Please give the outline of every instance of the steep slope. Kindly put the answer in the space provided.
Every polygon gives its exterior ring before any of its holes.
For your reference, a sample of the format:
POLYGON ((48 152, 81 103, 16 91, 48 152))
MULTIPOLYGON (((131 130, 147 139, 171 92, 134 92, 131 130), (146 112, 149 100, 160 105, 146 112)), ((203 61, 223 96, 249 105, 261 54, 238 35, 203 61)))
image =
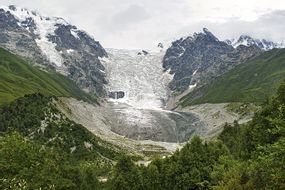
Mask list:
POLYGON ((55 97, 47 97, 38 93, 34 94, 26 95, 0 108, 0 136, 9 133, 17 132, 26 137, 44 146, 58 149, 74 156, 81 160, 89 158, 96 157, 104 160, 106 158, 113 160, 114 156, 118 154, 117 152, 119 149, 103 141, 82 126, 68 119, 57 107, 58 99, 55 97))
POLYGON ((267 97, 275 93, 276 90, 281 81, 285 78, 285 49, 274 49, 264 53, 254 59, 247 62, 238 66, 224 75, 219 78, 218 80, 207 86, 199 89, 196 89, 181 99, 181 105, 186 106, 193 104, 205 103, 238 102, 260 102, 264 101, 267 97))
POLYGON ((38 69, 28 64, 24 61, 15 55, 1 48, 0 49, 0 104, 6 103, 11 101, 26 94, 32 94, 30 93, 40 92, 47 95, 64 96, 70 97, 71 96, 79 99, 83 99, 87 101, 95 101, 97 97, 93 97, 82 91, 74 82, 62 75, 54 72, 45 72, 38 69))
POLYGON ((166 53, 163 59, 163 67, 166 71, 170 70, 169 72, 174 75, 173 80, 170 82, 169 86, 171 90, 180 93, 190 88, 202 86, 211 82, 237 65, 261 53, 261 50, 255 46, 245 47, 247 46, 240 46, 236 49, 215 37, 210 31, 204 28, 202 33, 195 33, 192 37, 182 38, 172 43, 171 47, 167 49, 166 53))
POLYGON ((103 59, 102 62, 106 68, 108 81, 107 89, 109 93, 121 91, 125 94, 121 99, 117 99, 117 101, 128 104, 134 107, 139 108, 153 108, 157 109, 163 107, 168 95, 169 91, 167 85, 171 79, 172 76, 165 73, 163 73, 163 69, 161 66, 164 52, 150 52, 134 50, 107 49, 109 57, 108 59, 103 59))
POLYGON ((106 83, 103 65, 100 62, 99 57, 103 57, 108 56, 100 44, 84 31, 80 30, 75 26, 70 24, 61 18, 51 17, 46 17, 34 11, 30 11, 26 9, 13 6, 5 7, 1 6, 0 9, 0 46, 1 46, 29 60, 29 63, 33 63, 45 68, 51 68, 67 76, 74 81, 83 89, 89 92, 101 95, 105 94, 104 85, 106 83))
POLYGON ((40 94, 31 94, 20 98, 10 103, 0 107, 0 189, 51 189, 86 189, 87 184, 92 189, 99 189, 98 182, 100 175, 106 176, 118 156, 122 155, 124 151, 118 147, 100 139, 81 125, 69 120, 58 108, 59 100, 55 97, 47 97, 40 94))

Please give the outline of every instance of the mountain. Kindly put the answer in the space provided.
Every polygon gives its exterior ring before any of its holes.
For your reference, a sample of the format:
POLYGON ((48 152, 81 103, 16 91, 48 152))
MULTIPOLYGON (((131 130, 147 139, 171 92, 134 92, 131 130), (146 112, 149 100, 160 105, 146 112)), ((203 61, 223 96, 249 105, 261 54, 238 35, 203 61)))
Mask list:
POLYGON ((247 35, 242 35, 237 39, 233 39, 224 41, 228 44, 231 45, 235 48, 236 48, 241 45, 248 46, 256 46, 263 50, 267 51, 276 48, 284 48, 285 46, 285 45, 283 42, 279 42, 279 43, 274 42, 264 39, 259 39, 253 38, 247 35))
POLYGON ((265 101, 267 97, 275 93, 278 86, 284 80, 285 74, 285 49, 273 49, 273 50, 265 52, 259 56, 245 63, 238 66, 219 78, 211 84, 206 86, 199 89, 196 89, 184 97, 180 100, 182 106, 187 106, 192 104, 209 103, 236 102, 261 102, 265 101))
POLYGON ((55 17, 47 17, 43 16, 37 12, 11 5, 8 7, 0 7, 0 46, 1 46, 23 57, 31 63, 47 69, 52 69, 65 75, 76 82, 81 88, 88 92, 95 93, 99 95, 104 95, 105 91, 104 86, 107 82, 105 78, 104 68, 99 59, 107 56, 106 52, 99 42, 94 40, 90 35, 65 21, 64 19, 55 17))
POLYGON ((263 51, 257 47, 253 46, 248 47, 244 46, 240 46, 235 49, 230 45, 220 40, 211 33, 208 29, 204 28, 202 32, 193 34, 195 35, 174 41, 170 47, 166 51, 163 61, 163 68, 171 74, 174 74, 173 80, 170 82, 169 86, 171 90, 180 93, 188 89, 205 85, 211 82, 221 75, 232 69, 239 64, 260 54, 263 51))
POLYGON ((96 96, 92 97, 92 96, 82 91, 73 81, 62 75, 53 71, 49 72, 43 71, 26 63, 26 62, 15 55, 0 47, 0 104, 7 103, 13 100, 26 94, 31 94, 36 92, 40 92, 43 94, 48 95, 61 96, 72 97, 89 101, 96 101, 96 96))

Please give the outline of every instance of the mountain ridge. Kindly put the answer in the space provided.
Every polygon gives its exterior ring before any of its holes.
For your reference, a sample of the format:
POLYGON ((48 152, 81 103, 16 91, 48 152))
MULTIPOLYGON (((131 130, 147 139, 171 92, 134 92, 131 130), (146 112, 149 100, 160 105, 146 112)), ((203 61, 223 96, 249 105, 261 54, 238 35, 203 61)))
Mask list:
POLYGON ((236 48, 241 45, 248 46, 256 46, 263 50, 267 51, 276 48, 285 48, 285 46, 284 42, 274 42, 266 39, 262 39, 254 38, 248 35, 241 35, 240 37, 236 39, 226 40, 224 41, 228 44, 231 45, 235 48, 236 48))
POLYGON ((0 88, 1 86, 0 95, 0 104, 7 103, 13 100, 26 94, 30 94, 40 92, 46 95, 62 96, 71 97, 84 100, 90 102, 98 102, 97 97, 94 95, 92 96, 82 91, 73 81, 62 75, 53 71, 54 72, 49 72, 43 71, 25 62, 24 60, 2 48, 0 48, 0 82, 1 80, 0 88))
POLYGON ((183 106, 188 106, 191 104, 212 103, 231 102, 261 102, 265 101, 267 97, 275 93, 278 86, 284 78, 285 74, 285 69, 284 65, 285 61, 285 49, 273 49, 265 52, 255 58, 244 63, 231 70, 227 73, 221 76, 214 82, 205 86, 194 90, 180 100, 180 104, 183 106))
POLYGON ((202 86, 214 80, 219 76, 234 68, 236 65, 240 64, 253 57, 260 54, 262 50, 255 46, 245 47, 247 46, 240 46, 235 48, 220 40, 207 29, 205 27, 201 33, 195 33, 191 36, 174 41, 170 47, 166 51, 163 61, 163 68, 171 74, 174 74, 173 80, 169 84, 170 89, 174 92, 182 93, 184 91, 195 86, 202 86))
POLYGON ((1 28, 0 33, 0 46, 1 46, 23 57, 32 63, 47 69, 52 69, 57 71, 75 81, 85 91, 102 95, 106 94, 104 86, 107 83, 104 72, 105 69, 98 58, 102 57, 107 57, 107 53, 100 43, 84 31, 77 29, 77 27, 68 23, 64 19, 55 17, 46 17, 41 15, 37 12, 14 6, 2 6, 0 9, 0 24, 1 28))

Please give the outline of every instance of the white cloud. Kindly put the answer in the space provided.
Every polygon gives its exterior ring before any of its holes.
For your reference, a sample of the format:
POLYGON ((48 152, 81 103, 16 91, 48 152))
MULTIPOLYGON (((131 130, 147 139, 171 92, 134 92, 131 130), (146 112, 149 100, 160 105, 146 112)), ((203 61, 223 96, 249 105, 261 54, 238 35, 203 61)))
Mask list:
POLYGON ((222 38, 231 38, 243 33, 254 35, 257 37, 268 37, 274 39, 285 39, 283 32, 285 28, 284 14, 285 10, 285 0, 175 0, 146 0, 142 1, 134 0, 83 0, 51 0, 47 1, 29 0, 0 0, 4 5, 12 4, 37 10, 51 16, 59 16, 64 18, 80 28, 85 30, 101 42, 104 47, 127 48, 150 48, 160 41, 174 38, 178 38, 182 35, 189 35, 196 31, 200 31, 202 27, 207 27, 222 38))

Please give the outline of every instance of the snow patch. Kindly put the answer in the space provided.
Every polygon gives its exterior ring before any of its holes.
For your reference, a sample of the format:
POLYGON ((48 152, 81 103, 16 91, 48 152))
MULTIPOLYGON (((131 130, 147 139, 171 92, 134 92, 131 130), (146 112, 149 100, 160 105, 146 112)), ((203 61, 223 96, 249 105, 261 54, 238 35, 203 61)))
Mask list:
POLYGON ((80 38, 77 33, 77 30, 75 29, 71 29, 70 31, 73 36, 78 39, 80 39, 80 38))
POLYGON ((37 36, 36 42, 39 47, 44 55, 46 56, 48 60, 56 65, 56 66, 61 67, 62 65, 62 58, 60 54, 56 49, 56 44, 50 41, 49 37, 55 34, 55 30, 57 29, 57 25, 68 25, 68 24, 64 19, 60 18, 53 17, 51 18, 40 15, 38 12, 34 11, 30 11, 24 8, 15 7, 15 9, 9 9, 9 7, 0 7, 1 8, 5 10, 7 12, 9 11, 18 21, 18 25, 24 28, 29 31, 29 30, 30 29, 21 23, 25 21, 29 18, 31 18, 34 22, 36 26, 35 31, 35 33, 37 36))
POLYGON ((70 49, 66 50, 68 54, 73 53, 75 51, 73 49, 70 49))
POLYGON ((195 85, 189 85, 189 89, 194 89, 197 85, 197 83, 193 84, 195 85))

